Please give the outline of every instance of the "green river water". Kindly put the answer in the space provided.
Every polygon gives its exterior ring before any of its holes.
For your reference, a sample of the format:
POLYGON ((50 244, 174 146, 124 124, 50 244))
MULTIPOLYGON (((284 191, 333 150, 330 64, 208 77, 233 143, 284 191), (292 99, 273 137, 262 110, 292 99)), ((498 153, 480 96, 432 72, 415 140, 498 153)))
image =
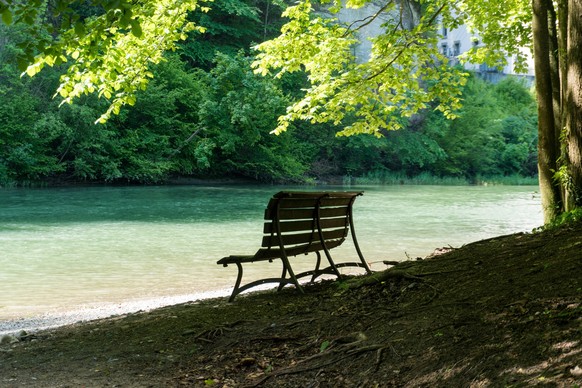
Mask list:
MULTIPOLYGON (((307 188, 268 186, 161 186, 157 187, 100 187, 0 190, 0 319, 18 318, 99 305, 182 295, 187 299, 193 294, 228 289, 234 283, 236 268, 217 266, 216 260, 231 254, 253 254, 260 244, 263 210, 270 196, 281 189, 330 190, 364 190, 365 194, 356 201, 354 208, 355 226, 361 248, 374 271, 384 269, 383 260, 404 260, 430 254, 436 248, 450 245, 454 247, 488 237, 530 230, 542 224, 540 199, 536 187, 406 186, 323 187, 307 188)), ((266 272, 279 276, 280 263, 249 265, 249 279, 266 272)), ((353 245, 347 244, 336 251, 335 258, 354 257, 353 245)), ((309 266, 309 257, 298 259, 297 270, 309 266)))

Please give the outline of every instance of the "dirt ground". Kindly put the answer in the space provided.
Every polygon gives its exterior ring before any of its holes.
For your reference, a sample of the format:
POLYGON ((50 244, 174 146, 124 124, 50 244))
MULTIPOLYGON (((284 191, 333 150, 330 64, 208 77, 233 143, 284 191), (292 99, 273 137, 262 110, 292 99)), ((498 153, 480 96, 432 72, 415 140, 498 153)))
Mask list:
POLYGON ((90 387, 94 386, 151 387, 179 386, 214 387, 465 387, 509 386, 582 387, 582 223, 574 226, 532 234, 516 234, 473 243, 433 258, 406 262, 374 275, 307 286, 305 296, 290 288, 278 293, 269 291, 240 296, 231 305, 224 298, 184 304, 24 335, 19 342, 0 345, 0 387, 90 387))

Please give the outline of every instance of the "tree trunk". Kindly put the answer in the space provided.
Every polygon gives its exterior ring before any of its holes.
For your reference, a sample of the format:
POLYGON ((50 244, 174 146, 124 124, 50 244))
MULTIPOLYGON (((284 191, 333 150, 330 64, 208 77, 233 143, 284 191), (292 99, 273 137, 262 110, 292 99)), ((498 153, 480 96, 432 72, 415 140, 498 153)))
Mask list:
MULTIPOLYGON (((559 157, 558 168, 566 164, 567 158, 565 146, 563 141, 561 141, 561 137, 563 130, 563 123, 566 123, 565 95, 567 87, 567 56, 566 52, 567 42, 567 22, 568 0, 557 0, 558 16, 557 26, 559 26, 558 37, 558 45, 556 50, 559 60, 560 93, 561 97, 560 106, 560 126, 557 128, 556 137, 560 143, 558 146, 559 157)), ((562 207, 561 211, 565 211, 565 205, 567 201, 567 196, 566 185, 560 184, 562 207)))
POLYGON ((559 154, 557 149, 558 139, 556 139, 556 119, 554 115, 554 102, 552 82, 552 70, 557 67, 552 67, 551 54, 551 32, 549 22, 551 7, 551 0, 532 0, 533 16, 532 24, 534 44, 535 73, 538 104, 538 168, 543 211, 545 224, 551 221, 560 213, 561 203, 560 187, 553 180, 557 167, 557 158, 559 154))
POLYGON ((560 151, 561 147, 559 137, 562 128, 561 124, 562 110, 562 103, 561 72, 561 66, 562 62, 559 55, 559 36, 557 26, 559 26, 556 12, 551 3, 549 5, 549 23, 548 28, 549 36, 548 40, 549 44, 549 49, 551 73, 552 91, 553 105, 554 125, 555 149, 560 151))
POLYGON ((582 206, 582 67, 582 3, 578 0, 569 0, 568 5, 568 14, 567 52, 567 73, 565 97, 565 117, 566 145, 569 179, 567 189, 566 211, 582 206))

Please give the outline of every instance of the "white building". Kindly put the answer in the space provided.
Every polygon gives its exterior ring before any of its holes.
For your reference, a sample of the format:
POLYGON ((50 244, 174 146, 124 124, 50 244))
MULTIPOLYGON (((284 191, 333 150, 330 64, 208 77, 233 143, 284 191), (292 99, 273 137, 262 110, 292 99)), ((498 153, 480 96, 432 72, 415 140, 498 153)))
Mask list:
MULTIPOLYGON (((380 14, 375 20, 370 20, 370 16, 376 14, 384 4, 372 1, 358 9, 342 8, 338 15, 335 15, 341 23, 355 27, 364 26, 356 32, 360 43, 353 48, 355 56, 359 62, 367 61, 371 51, 371 43, 369 39, 384 32, 383 24, 392 17, 386 14, 380 14)), ((465 25, 452 30, 441 27, 441 38, 439 42, 439 51, 449 58, 451 65, 459 64, 459 56, 474 47, 482 45, 477 36, 469 32, 465 25)), ((515 72, 515 57, 507 57, 507 64, 501 69, 481 64, 465 63, 464 67, 468 70, 476 72, 481 77, 493 83, 508 75, 522 77, 530 83, 534 80, 534 65, 531 53, 524 50, 527 58, 527 71, 523 73, 515 72)), ((405 18, 404 23, 411 23, 405 18)))
POLYGON ((353 54, 360 63, 368 61, 372 48, 372 43, 369 38, 377 36, 384 32, 383 24, 393 18, 387 14, 381 14, 373 20, 369 20, 371 15, 376 14, 382 5, 372 1, 359 8, 350 8, 342 7, 337 15, 334 15, 342 25, 350 25, 357 29, 356 39, 360 42, 353 47, 353 54))
MULTIPOLYGON (((482 45, 478 36, 470 33, 466 27, 463 25, 458 28, 450 30, 444 27, 441 28, 441 38, 439 42, 439 51, 443 54, 448 57, 452 65, 459 63, 458 59, 460 55, 473 48, 482 45)), ((479 74, 483 78, 495 83, 501 78, 508 75, 526 78, 528 82, 532 82, 534 77, 534 66, 533 59, 530 53, 524 49, 527 59, 527 71, 523 73, 515 72, 515 65, 516 61, 514 56, 508 56, 506 65, 501 69, 481 64, 465 63, 464 67, 479 74)))

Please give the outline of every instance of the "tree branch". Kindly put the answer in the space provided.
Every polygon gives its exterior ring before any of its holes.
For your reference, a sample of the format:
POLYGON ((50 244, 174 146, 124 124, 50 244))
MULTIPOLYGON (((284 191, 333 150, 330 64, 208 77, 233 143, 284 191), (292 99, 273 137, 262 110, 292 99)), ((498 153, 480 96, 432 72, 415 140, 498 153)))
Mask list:
POLYGON ((347 36, 349 32, 353 31, 357 31, 370 24, 383 12, 391 5, 393 4, 393 0, 387 3, 378 10, 375 14, 371 15, 359 20, 353 21, 347 28, 347 30, 343 37, 347 36), (358 23, 362 23, 362 24, 358 26, 352 30, 352 27, 358 23))
MULTIPOLYGON (((384 67, 374 74, 364 79, 365 81, 369 81, 385 72, 391 66, 403 55, 406 50, 416 43, 416 39, 412 40, 409 40, 394 57, 384 67)), ((443 10, 447 5, 446 1, 439 8, 431 17, 426 25, 429 26, 433 24, 437 17, 441 14, 443 10)))
POLYGON ((174 150, 167 158, 168 159, 172 158, 174 156, 180 152, 185 146, 191 142, 194 138, 203 128, 198 128, 183 142, 181 146, 174 150))

